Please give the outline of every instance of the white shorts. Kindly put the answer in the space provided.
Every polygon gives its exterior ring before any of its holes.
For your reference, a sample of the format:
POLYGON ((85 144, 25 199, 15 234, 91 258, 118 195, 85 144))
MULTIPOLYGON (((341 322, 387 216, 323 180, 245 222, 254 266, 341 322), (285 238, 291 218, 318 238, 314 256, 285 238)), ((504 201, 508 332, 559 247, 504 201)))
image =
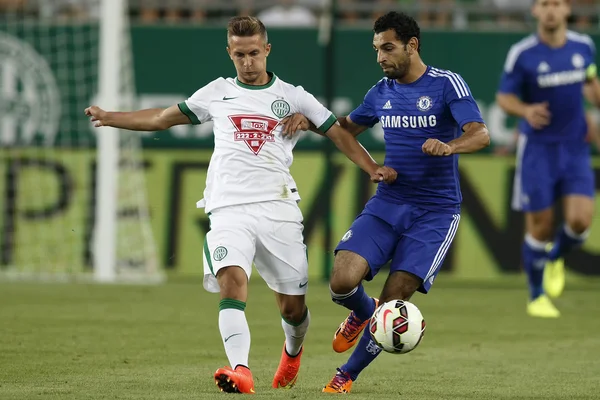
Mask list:
POLYGON ((206 236, 204 244, 204 288, 210 292, 220 292, 216 276, 220 269, 229 266, 238 266, 244 269, 249 280, 251 274, 253 261, 258 272, 272 290, 278 293, 290 295, 306 295, 308 279, 308 261, 303 236, 302 214, 296 203, 291 201, 270 201, 232 206, 215 209, 210 215, 210 230, 206 236))

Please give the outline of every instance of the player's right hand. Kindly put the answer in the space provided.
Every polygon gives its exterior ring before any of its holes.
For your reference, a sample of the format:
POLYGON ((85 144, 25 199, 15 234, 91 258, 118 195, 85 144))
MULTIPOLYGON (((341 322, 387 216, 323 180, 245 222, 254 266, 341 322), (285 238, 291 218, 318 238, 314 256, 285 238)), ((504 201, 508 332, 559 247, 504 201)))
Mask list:
POLYGON ((91 106, 85 109, 85 114, 89 117, 90 117, 91 122, 93 122, 95 127, 101 127, 106 125, 104 124, 107 113, 106 111, 102 109, 97 106, 91 106))
POLYGON ((309 130, 310 125, 308 120, 303 114, 296 113, 287 117, 282 120, 283 127, 282 134, 283 137, 291 137, 300 131, 305 131, 309 130))
POLYGON ((550 103, 544 102, 542 103, 536 103, 528 105, 525 111, 525 118, 530 125, 535 129, 538 130, 542 129, 550 124, 551 114, 548 108, 550 103))
POLYGON ((385 182, 386 184, 390 184, 394 182, 397 178, 397 172, 392 168, 385 166, 377 168, 371 175, 370 178, 372 182, 376 183, 385 182))

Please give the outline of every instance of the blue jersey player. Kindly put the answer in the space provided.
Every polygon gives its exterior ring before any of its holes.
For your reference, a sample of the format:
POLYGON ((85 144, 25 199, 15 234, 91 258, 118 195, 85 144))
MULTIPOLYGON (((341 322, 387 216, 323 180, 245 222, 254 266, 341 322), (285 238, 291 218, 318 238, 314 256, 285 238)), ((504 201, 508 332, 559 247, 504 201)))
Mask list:
POLYGON ((595 47, 590 37, 567 30, 567 19, 570 13, 569 0, 536 0, 531 11, 538 21, 537 34, 532 35, 513 45, 508 54, 497 97, 498 103, 507 113, 521 118, 513 199, 513 208, 525 213, 526 233, 522 253, 523 266, 528 278, 530 297, 527 307, 528 314, 535 317, 557 317, 561 315, 549 298, 560 295, 564 286, 564 267, 562 255, 585 240, 593 216, 595 183, 586 136, 588 132, 584 106, 584 92, 589 101, 596 105, 600 104, 600 85, 596 76, 595 47), (552 247, 554 203, 561 198, 566 222, 559 231, 552 247))
MULTIPOLYGON (((333 347, 336 352, 343 352, 358 344, 347 362, 341 368, 322 391, 337 393, 348 392, 361 371, 373 361, 380 351, 365 328, 378 303, 398 299, 409 300, 416 290, 426 294, 431 287, 459 226, 461 197, 458 169, 458 154, 474 152, 489 145, 488 132, 467 84, 458 74, 425 65, 420 57, 420 29, 414 19, 402 13, 390 12, 375 21, 373 46, 377 54, 377 60, 386 76, 370 89, 361 105, 349 115, 338 119, 341 125, 356 136, 379 122, 383 126, 386 151, 384 164, 396 170, 399 175, 393 184, 379 184, 376 192, 338 244, 330 284, 332 300, 352 311, 334 335, 333 347), (372 279, 391 259, 390 273, 378 300, 367 296, 361 282, 372 279)), ((289 129, 308 128, 307 121, 294 115, 288 122, 289 129)))

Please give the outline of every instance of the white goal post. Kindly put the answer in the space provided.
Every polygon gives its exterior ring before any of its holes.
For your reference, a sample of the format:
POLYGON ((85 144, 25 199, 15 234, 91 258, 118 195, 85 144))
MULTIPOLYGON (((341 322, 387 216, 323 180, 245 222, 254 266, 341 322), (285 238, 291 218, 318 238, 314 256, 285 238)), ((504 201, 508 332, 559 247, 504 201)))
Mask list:
POLYGON ((141 134, 104 127, 95 130, 83 112, 85 107, 94 103, 108 110, 135 109, 135 90, 134 69, 126 0, 87 0, 85 9, 71 14, 58 6, 73 3, 42 0, 31 0, 0 13, 0 193, 2 204, 0 215, 0 279, 30 279, 48 281, 78 281, 110 283, 155 283, 164 281, 164 274, 159 265, 148 207, 141 134))
MULTIPOLYGON (((97 198, 94 267, 94 279, 99 282, 112 282, 116 279, 117 189, 118 166, 119 160, 119 132, 116 128, 104 127, 97 137, 97 146, 98 158, 96 198, 97 198)), ((119 62, 121 55, 120 49, 122 34, 125 30, 124 22, 125 6, 125 0, 102 0, 100 16, 99 77, 98 100, 102 107, 108 110, 120 110, 119 96, 121 87, 119 62)))

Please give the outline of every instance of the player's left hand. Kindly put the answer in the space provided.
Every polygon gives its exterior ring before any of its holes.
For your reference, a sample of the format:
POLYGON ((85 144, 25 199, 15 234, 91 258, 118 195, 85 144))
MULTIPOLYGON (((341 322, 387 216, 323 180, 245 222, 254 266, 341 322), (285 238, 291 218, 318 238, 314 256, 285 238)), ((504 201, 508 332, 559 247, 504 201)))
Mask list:
POLYGON ((422 151, 426 154, 433 156, 448 156, 453 154, 453 150, 451 146, 436 139, 429 139, 422 145, 422 151))
POLYGON ((282 120, 283 127, 282 134, 283 137, 291 137, 300 131, 305 131, 309 130, 310 125, 308 120, 303 114, 296 113, 287 117, 282 120))
POLYGON ((397 171, 390 167, 384 166, 376 169, 371 175, 371 181, 375 183, 385 182, 386 184, 390 184, 394 182, 397 178, 397 171))

